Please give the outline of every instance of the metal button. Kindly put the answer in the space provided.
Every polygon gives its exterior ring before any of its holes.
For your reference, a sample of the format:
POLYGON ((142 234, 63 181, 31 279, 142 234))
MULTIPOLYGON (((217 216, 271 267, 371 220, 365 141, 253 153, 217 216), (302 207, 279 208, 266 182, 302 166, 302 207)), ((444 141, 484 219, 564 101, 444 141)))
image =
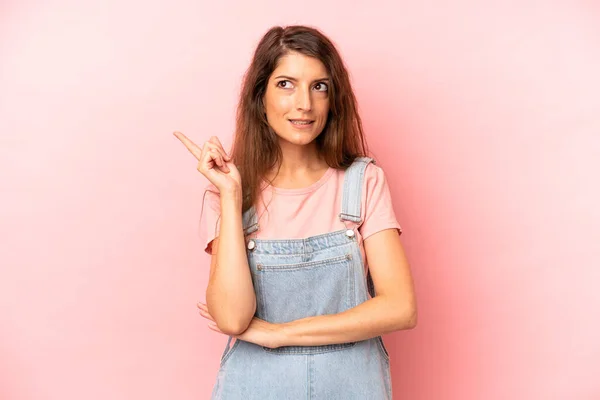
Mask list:
POLYGON ((249 240, 247 246, 247 247, 249 250, 253 250, 255 248, 255 244, 254 240, 249 240))
POLYGON ((354 237, 355 234, 353 230, 350 229, 346 231, 346 235, 350 238, 354 237))

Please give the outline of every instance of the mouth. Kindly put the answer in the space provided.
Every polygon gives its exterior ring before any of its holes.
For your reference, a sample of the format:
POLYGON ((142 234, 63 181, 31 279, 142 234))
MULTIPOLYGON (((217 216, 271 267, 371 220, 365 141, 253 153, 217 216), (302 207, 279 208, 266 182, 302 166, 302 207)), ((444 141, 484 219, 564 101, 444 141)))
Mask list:
POLYGON ((314 122, 314 120, 302 119, 289 119, 289 121, 294 128, 305 129, 311 127, 314 122))

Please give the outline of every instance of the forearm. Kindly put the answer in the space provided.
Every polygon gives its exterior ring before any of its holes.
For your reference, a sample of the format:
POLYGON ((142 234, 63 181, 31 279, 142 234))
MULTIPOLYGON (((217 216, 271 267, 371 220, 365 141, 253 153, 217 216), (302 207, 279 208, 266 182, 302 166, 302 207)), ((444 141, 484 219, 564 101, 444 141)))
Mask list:
POLYGON ((399 330, 413 328, 416 324, 416 310, 413 305, 403 304, 399 306, 399 302, 381 294, 355 307, 338 314, 326 315, 305 318, 281 324, 282 340, 281 346, 308 346, 345 343, 364 340, 399 330))
POLYGON ((246 253, 245 239, 243 229, 241 206, 241 193, 236 191, 221 194, 221 209, 220 230, 216 256, 216 265, 210 277, 206 295, 207 305, 211 315, 215 318, 218 327, 225 332, 235 334, 245 330, 252 319, 256 308, 256 299, 246 253))

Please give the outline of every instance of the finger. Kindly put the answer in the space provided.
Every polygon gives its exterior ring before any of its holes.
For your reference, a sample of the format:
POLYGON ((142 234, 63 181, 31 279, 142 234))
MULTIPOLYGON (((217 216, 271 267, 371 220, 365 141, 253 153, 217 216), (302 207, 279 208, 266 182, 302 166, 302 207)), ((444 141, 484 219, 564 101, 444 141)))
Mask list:
MULTIPOLYGON (((210 313, 206 304, 200 302, 196 304, 198 305, 197 306, 200 310, 200 311, 205 313, 209 315, 210 315, 210 313)), ((212 319, 212 316, 211 317, 212 319)))
POLYGON ((227 154, 223 148, 218 144, 213 143, 215 142, 211 142, 210 140, 205 143, 206 148, 209 148, 214 150, 218 152, 222 156, 224 160, 229 160, 231 159, 227 154))
POLYGON ((212 136, 209 140, 209 142, 213 143, 218 146, 221 151, 222 151, 224 158, 230 160, 231 158, 224 149, 223 145, 222 144, 217 136, 212 136))
POLYGON ((217 169, 218 164, 218 160, 215 159, 216 157, 214 153, 210 147, 205 143, 203 147, 202 154, 202 158, 199 162, 197 168, 201 173, 203 169, 209 170, 213 169, 217 169))
POLYGON ((205 313, 210 314, 210 313, 207 307, 205 306, 203 306, 199 305, 198 307, 200 311, 205 313))
POLYGON ((212 322, 216 323, 216 322, 212 316, 208 313, 203 311, 200 311, 199 313, 202 317, 207 319, 212 322))
POLYGON ((197 306, 198 307, 200 312, 202 313, 202 312, 208 315, 213 321, 214 319, 210 313, 207 306, 206 305, 202 303, 198 303, 197 306))
POLYGON ((173 133, 186 147, 196 158, 196 159, 200 160, 202 153, 202 149, 193 142, 182 133, 177 131, 173 133))
POLYGON ((203 311, 210 314, 210 313, 207 306, 206 305, 202 303, 198 303, 197 306, 200 310, 201 311, 203 311))
POLYGON ((216 149, 212 148, 208 151, 211 153, 212 158, 218 166, 223 167, 224 162, 223 159, 222 154, 216 149))
POLYGON ((211 321, 214 322, 216 322, 209 313, 206 312, 202 310, 199 311, 201 312, 199 312, 202 317, 206 318, 211 321))
POLYGON ((211 157, 211 158, 220 168, 223 172, 230 172, 230 170, 223 158, 222 154, 216 149, 213 148, 208 151, 211 157))
POLYGON ((209 328, 210 329, 218 333, 223 333, 217 326, 216 324, 212 324, 210 323, 208 324, 209 328))
POLYGON ((223 171, 227 173, 230 172, 230 169, 227 164, 225 160, 224 161, 224 156, 219 153, 218 153, 217 157, 219 160, 219 165, 223 171))

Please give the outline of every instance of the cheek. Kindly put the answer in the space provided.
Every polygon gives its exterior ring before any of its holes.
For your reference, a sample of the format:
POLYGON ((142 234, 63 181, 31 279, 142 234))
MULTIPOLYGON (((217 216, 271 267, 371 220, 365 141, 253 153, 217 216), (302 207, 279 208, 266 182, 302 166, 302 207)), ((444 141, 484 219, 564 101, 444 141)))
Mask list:
POLYGON ((287 113, 291 110, 292 104, 291 97, 287 96, 280 96, 271 99, 269 103, 269 107, 268 111, 272 114, 279 115, 287 113))
POLYGON ((327 118, 329 111, 329 102, 327 99, 320 104, 319 111, 320 116, 325 119, 327 118))

